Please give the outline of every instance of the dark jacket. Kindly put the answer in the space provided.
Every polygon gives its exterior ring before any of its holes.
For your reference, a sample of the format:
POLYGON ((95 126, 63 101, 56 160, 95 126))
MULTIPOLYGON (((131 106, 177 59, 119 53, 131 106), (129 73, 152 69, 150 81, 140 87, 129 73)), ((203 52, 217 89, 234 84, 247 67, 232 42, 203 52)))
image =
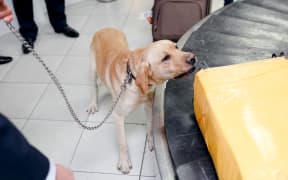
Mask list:
POLYGON ((31 145, 29 143, 17 128, 5 117, 0 113, 0 180, 45 180, 49 170, 49 161, 44 155, 31 145))

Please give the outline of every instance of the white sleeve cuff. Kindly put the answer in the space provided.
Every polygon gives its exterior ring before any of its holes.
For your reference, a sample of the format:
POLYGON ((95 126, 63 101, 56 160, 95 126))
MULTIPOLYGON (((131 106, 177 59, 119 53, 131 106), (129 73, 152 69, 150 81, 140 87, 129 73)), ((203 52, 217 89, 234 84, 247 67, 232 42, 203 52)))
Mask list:
POLYGON ((49 169, 48 173, 46 177, 46 180, 56 180, 56 165, 52 162, 49 160, 49 169))

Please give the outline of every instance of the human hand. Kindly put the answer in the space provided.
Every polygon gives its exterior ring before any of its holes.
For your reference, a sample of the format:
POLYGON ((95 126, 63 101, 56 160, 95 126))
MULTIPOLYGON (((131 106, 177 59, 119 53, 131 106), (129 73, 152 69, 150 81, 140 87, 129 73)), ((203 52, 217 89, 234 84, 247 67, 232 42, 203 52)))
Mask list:
POLYGON ((56 180, 75 180, 72 172, 70 169, 64 167, 64 166, 57 164, 56 165, 56 180))
POLYGON ((13 19, 12 10, 8 7, 4 1, 5 0, 0 0, 0 20, 2 19, 6 22, 11 22, 13 19))

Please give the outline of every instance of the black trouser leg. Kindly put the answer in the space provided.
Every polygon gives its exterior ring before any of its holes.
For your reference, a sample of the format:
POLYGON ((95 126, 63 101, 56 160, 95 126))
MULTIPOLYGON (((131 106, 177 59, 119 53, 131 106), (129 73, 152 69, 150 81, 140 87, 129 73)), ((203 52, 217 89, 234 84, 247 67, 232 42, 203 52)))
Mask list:
POLYGON ((37 36, 38 30, 38 28, 34 20, 33 15, 33 4, 32 0, 13 0, 14 7, 17 19, 18 19, 19 25, 20 26, 19 30, 22 36, 27 40, 35 41, 37 36))
POLYGON ((65 1, 63 0, 45 0, 45 1, 47 8, 49 18, 50 22, 56 32, 56 30, 60 30, 62 29, 67 25, 65 11, 65 1))
POLYGON ((224 0, 224 5, 229 5, 227 4, 233 3, 233 0, 224 0))

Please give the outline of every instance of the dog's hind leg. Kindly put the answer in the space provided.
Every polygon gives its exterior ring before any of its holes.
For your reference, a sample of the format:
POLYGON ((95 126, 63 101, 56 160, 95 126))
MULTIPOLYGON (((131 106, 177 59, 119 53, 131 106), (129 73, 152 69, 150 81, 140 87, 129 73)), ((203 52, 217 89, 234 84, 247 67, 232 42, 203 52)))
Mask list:
POLYGON ((92 114, 98 111, 98 98, 99 94, 98 81, 98 77, 97 77, 95 56, 93 52, 91 52, 90 57, 90 61, 89 66, 90 64, 89 70, 89 74, 91 94, 91 102, 87 109, 87 112, 90 114, 92 114))

